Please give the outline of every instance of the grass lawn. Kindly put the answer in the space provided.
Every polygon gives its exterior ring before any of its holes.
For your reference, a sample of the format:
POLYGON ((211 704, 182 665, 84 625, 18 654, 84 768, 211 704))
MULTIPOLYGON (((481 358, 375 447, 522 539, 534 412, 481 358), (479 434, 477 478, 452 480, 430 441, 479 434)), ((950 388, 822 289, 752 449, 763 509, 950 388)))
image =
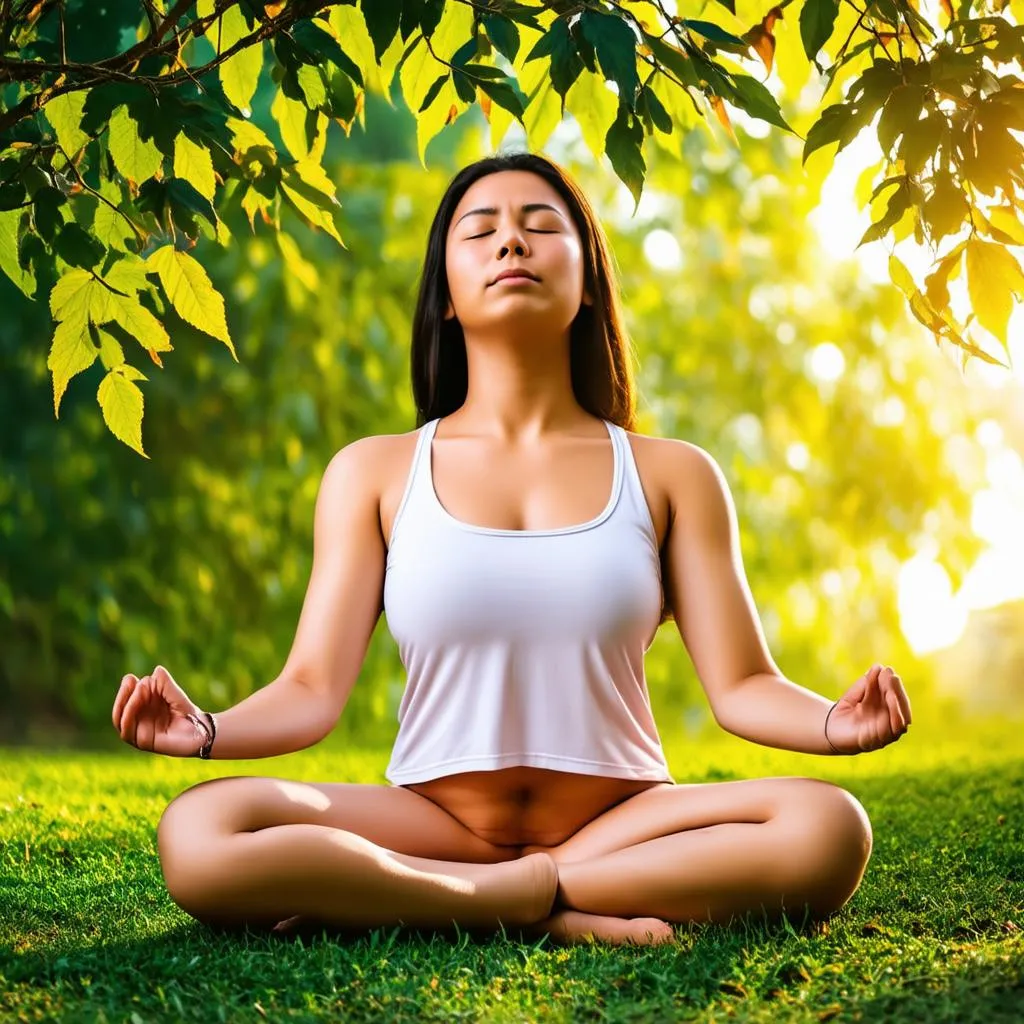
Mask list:
POLYGON ((552 946, 548 938, 441 936, 395 927, 348 940, 320 933, 289 938, 218 933, 196 923, 172 903, 162 882, 155 841, 156 823, 169 800, 201 779, 234 775, 267 775, 311 781, 382 782, 388 749, 346 750, 331 741, 287 757, 241 762, 178 760, 123 748, 107 754, 0 749, 0 1021, 306 1021, 766 1021, 1024 1021, 1024 721, 955 722, 914 705, 914 724, 905 737, 884 750, 855 757, 818 757, 763 748, 721 733, 695 741, 662 727, 670 767, 680 783, 803 774, 834 781, 858 796, 872 820, 875 848, 861 887, 839 914, 825 924, 767 926, 751 918, 725 926, 677 924, 677 944, 657 947, 552 946))

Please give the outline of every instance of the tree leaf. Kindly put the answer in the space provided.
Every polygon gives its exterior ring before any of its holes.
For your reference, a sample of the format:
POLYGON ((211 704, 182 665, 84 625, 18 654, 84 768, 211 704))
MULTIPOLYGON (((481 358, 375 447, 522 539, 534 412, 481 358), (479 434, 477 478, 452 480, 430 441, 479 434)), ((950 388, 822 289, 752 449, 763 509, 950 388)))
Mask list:
POLYGON ((28 298, 33 298, 36 290, 36 282, 32 274, 22 268, 18 261, 18 249, 21 219, 24 211, 17 209, 0 212, 0 268, 28 298))
POLYGON ((92 268, 104 257, 106 250, 102 244, 82 228, 77 222, 71 221, 63 225, 54 243, 55 252, 69 265, 84 268, 92 268))
POLYGON ((212 202, 215 194, 216 181, 210 152, 204 147, 197 144, 190 139, 183 132, 179 132, 174 141, 174 177, 186 180, 203 196, 212 202))
POLYGON ((163 155, 152 140, 144 140, 140 137, 138 125, 130 113, 127 105, 121 104, 115 110, 109 121, 108 143, 110 154, 122 175, 136 185, 158 174, 162 165, 163 155))
POLYGON ((581 13, 579 25, 585 38, 593 45, 605 76, 617 84, 620 98, 632 109, 640 86, 636 63, 637 38, 629 25, 621 17, 596 11, 588 8, 581 13))
POLYGON ((80 125, 84 106, 90 90, 83 89, 65 93, 47 102, 42 109, 44 114, 56 133, 59 144, 70 160, 92 137, 80 129, 80 125))
POLYGON ((379 63, 381 57, 387 49, 398 32, 402 13, 403 0, 360 0, 360 6, 369 33, 373 41, 375 60, 379 63))
POLYGON ((643 128, 638 118, 632 115, 620 97, 617 117, 607 135, 605 148, 613 168, 620 179, 625 183, 638 206, 641 195, 646 167, 642 154, 643 128))
POLYGON ((1024 273, 1014 257, 1001 245, 976 238, 966 240, 966 267, 968 292, 972 308, 982 326, 992 334, 1006 347, 1006 334, 1014 297, 1019 301, 1024 301, 1024 273))
POLYGON ((226 321, 224 299, 214 287, 202 265, 186 253, 169 244, 157 249, 147 257, 146 262, 150 270, 158 274, 167 297, 182 319, 203 331, 224 342, 237 362, 237 356, 230 338, 226 321))
MULTIPOLYGON (((225 60, 218 68, 219 79, 225 95, 243 114, 248 112, 257 87, 264 60, 263 41, 246 47, 225 60)), ((248 25, 240 8, 235 5, 225 10, 221 17, 220 44, 219 54, 224 52, 252 31, 248 25)), ((216 46, 217 32, 215 23, 208 35, 216 46)))
POLYGON ((806 57, 816 64, 816 56, 832 34, 839 9, 839 0, 806 0, 801 8, 799 18, 801 39, 806 57))
POLYGON ((121 368, 114 368, 107 373, 99 385, 97 397, 106 424, 114 436, 146 458, 150 458, 142 448, 141 429, 144 403, 142 391, 129 380, 121 368))
POLYGON ((72 377, 90 367, 96 359, 98 352, 90 337, 88 327, 88 318, 73 317, 57 323, 47 361, 47 367, 53 374, 54 417, 59 418, 59 406, 68 383, 72 377))

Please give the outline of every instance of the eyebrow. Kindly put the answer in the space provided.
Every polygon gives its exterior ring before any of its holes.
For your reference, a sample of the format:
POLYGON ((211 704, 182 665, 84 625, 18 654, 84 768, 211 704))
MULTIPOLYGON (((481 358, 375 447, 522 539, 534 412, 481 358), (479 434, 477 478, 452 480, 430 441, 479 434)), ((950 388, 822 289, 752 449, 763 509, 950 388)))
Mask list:
MULTIPOLYGON (((521 212, 526 213, 536 210, 545 209, 553 211, 561 217, 563 216, 559 210, 547 203, 529 203, 521 206, 521 212)), ((481 207, 469 211, 461 216, 454 226, 461 222, 464 218, 474 214, 482 214, 493 215, 499 212, 496 207, 481 207)))

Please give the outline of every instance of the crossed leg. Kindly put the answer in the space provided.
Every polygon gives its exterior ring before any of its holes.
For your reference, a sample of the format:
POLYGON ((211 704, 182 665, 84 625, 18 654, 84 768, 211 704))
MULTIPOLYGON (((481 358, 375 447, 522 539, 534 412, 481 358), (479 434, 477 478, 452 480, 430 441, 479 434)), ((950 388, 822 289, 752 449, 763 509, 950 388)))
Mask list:
POLYGON ((268 927, 293 915, 357 929, 395 922, 444 928, 456 921, 468 929, 493 927, 495 919, 551 935, 555 941, 663 941, 673 936, 669 922, 728 920, 749 910, 826 916, 842 906, 858 887, 871 851, 871 828, 863 807, 844 789, 819 780, 791 777, 656 787, 632 797, 601 814, 556 847, 498 847, 478 837, 436 805, 401 787, 348 784, 310 784, 263 777, 231 777, 199 783, 170 803, 157 828, 161 863, 172 897, 191 915, 214 925, 268 927))
POLYGON ((610 809, 556 847, 525 846, 522 853, 548 852, 558 864, 559 883, 552 915, 528 929, 529 934, 548 933, 557 941, 663 942, 673 938, 671 924, 689 921, 727 923, 752 910, 770 920, 824 918, 841 908, 858 888, 871 853, 873 833, 864 807, 847 791, 831 783, 804 777, 775 778, 651 788, 610 809))

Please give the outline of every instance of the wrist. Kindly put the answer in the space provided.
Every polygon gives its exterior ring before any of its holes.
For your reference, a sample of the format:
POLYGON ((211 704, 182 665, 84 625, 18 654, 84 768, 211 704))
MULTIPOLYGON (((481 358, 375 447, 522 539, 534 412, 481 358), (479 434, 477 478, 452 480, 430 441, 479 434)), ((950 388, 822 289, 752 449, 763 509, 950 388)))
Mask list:
POLYGON ((833 753, 838 754, 844 753, 837 748, 836 748, 829 738, 828 733, 828 726, 829 718, 839 702, 837 699, 828 712, 825 719, 824 731, 825 737, 833 753))
POLYGON ((188 756, 208 759, 215 735, 215 728, 210 713, 197 709, 198 713, 189 713, 185 716, 192 722, 197 734, 198 744, 196 749, 188 756))

